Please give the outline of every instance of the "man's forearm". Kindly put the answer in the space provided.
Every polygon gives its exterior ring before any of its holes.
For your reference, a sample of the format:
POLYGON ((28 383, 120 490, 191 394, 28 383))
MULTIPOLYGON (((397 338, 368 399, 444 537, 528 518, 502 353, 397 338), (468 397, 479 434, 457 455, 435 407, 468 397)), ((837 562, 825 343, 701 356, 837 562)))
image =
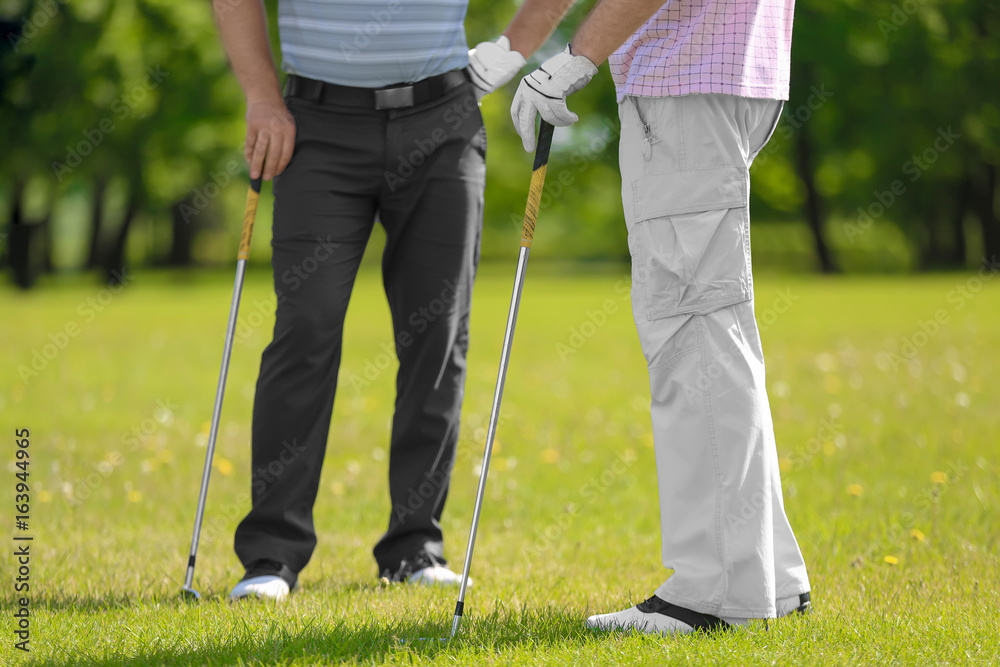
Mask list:
POLYGON ((579 28, 571 43, 573 54, 586 56, 596 65, 600 65, 661 7, 670 0, 601 0, 579 28))
MULTIPOLYGON (((585 56, 597 65, 601 64, 668 0, 601 0, 580 27, 572 41, 573 54, 585 56)), ((504 34, 511 40, 511 48, 529 58, 549 37, 576 0, 525 0, 517 12, 504 34)))
POLYGON ((281 91, 268 40, 266 12, 261 0, 243 0, 234 3, 230 0, 214 0, 213 4, 221 36, 233 69, 249 104, 259 101, 281 99, 281 91))
POLYGON ((504 33, 510 39, 511 49, 520 52, 525 58, 529 57, 543 45, 547 40, 576 0, 525 0, 516 13, 504 33))

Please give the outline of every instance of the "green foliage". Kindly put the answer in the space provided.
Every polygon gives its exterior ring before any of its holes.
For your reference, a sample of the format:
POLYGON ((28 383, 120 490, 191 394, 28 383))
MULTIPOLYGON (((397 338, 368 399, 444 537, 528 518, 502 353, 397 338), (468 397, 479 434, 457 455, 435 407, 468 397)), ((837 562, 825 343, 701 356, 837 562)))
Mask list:
MULTIPOLYGON (((925 267, 975 264, 980 256, 1000 252, 996 169, 1000 159, 1000 9, 986 0, 878 0, 874 2, 800 0, 796 7, 791 98, 778 131, 753 168, 752 206, 756 225, 807 218, 810 191, 820 217, 814 244, 828 236, 843 267, 873 267, 865 258, 872 226, 898 229, 907 245, 905 266, 925 267), (945 146, 939 140, 943 133, 954 138, 945 146)), ((234 182, 218 197, 202 197, 221 169, 241 180, 244 101, 216 35, 210 3, 202 0, 23 0, 0 3, 0 13, 12 31, 0 52, 0 134, 9 156, 0 167, 0 197, 10 209, 20 181, 52 205, 79 192, 101 192, 98 184, 120 180, 146 224, 133 229, 146 260, 162 257, 172 232, 161 230, 176 202, 199 200, 195 240, 205 259, 228 260, 239 221, 240 187, 234 182)), ((570 104, 583 120, 575 126, 557 131, 536 255, 553 258, 622 258, 627 255, 617 172, 617 107, 607 66, 570 104)), ((520 148, 507 114, 514 83, 483 101, 489 136, 485 257, 506 256, 523 208, 531 159, 520 148)), ((471 0, 467 21, 468 43, 495 38, 516 10, 518 2, 471 0)), ((566 43, 593 3, 581 2, 531 64, 536 64, 566 43)), ((60 236, 85 239, 86 215, 69 218, 57 212, 53 223, 60 236)), ((277 53, 276 2, 267 2, 273 42, 277 53)))
MULTIPOLYGON (((164 0, 94 0, 82 3, 52 4, 59 8, 35 38, 22 38, 18 50, 35 62, 13 94, 28 98, 32 113, 16 145, 60 185, 123 175, 139 192, 152 213, 190 192, 222 158, 230 156, 240 136, 239 92, 230 75, 206 3, 172 2, 164 0)), ((7 170, 23 169, 24 162, 5 163, 7 170)), ((47 3, 33 3, 36 13, 47 11, 47 3)))
MULTIPOLYGON (((854 244, 874 225, 894 225, 907 237, 920 266, 977 264, 982 255, 964 247, 980 245, 965 229, 974 219, 988 256, 998 250, 989 240, 997 233, 995 187, 986 183, 987 173, 999 164, 1000 116, 1000 48, 993 36, 1000 27, 1000 15, 995 4, 978 0, 890 0, 832 3, 815 0, 797 1, 792 56, 792 89, 784 120, 803 118, 769 167, 791 173, 798 142, 806 141, 813 155, 812 175, 830 215, 854 244), (814 105, 816 89, 829 92, 829 101, 814 105)), ((759 194, 770 210, 791 212, 779 191, 770 186, 768 169, 758 171, 759 194)))

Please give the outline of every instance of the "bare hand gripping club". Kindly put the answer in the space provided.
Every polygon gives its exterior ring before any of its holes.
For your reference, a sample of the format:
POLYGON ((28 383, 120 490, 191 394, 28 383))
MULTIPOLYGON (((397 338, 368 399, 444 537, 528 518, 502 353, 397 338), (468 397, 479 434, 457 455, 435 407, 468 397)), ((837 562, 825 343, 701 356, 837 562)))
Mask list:
POLYGON ((216 442, 226 382, 241 294, 250 247, 262 179, 251 179, 248 191, 238 254, 237 268, 226 336, 208 443, 189 556, 182 594, 186 598, 194 600, 200 599, 200 595, 193 587, 194 570, 216 442))
POLYGON ((494 441, 512 342, 529 254, 534 235, 553 134, 553 126, 542 120, 540 125, 533 169, 523 225, 522 236, 512 296, 503 342, 499 372, 492 407, 476 500, 459 593, 451 631, 451 638, 455 638, 460 626, 479 520, 484 497, 486 482, 494 441))

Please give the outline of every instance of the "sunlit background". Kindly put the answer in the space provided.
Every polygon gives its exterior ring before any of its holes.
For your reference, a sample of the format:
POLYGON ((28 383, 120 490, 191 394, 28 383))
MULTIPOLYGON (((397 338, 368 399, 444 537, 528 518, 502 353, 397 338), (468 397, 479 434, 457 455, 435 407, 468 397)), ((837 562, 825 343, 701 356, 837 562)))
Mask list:
MULTIPOLYGON (((370 554, 390 511, 385 474, 397 368, 378 262, 383 237, 377 226, 348 311, 338 393, 316 512, 318 549, 286 606, 228 606, 223 598, 243 572, 232 550, 233 530, 249 508, 251 415, 261 351, 271 338, 275 301, 270 272, 270 184, 263 188, 225 398, 195 582, 207 601, 191 608, 179 601, 218 375, 248 177, 242 155, 244 100, 222 50, 208 0, 0 0, 0 509, 0 535, 14 534, 14 429, 30 428, 33 646, 38 664, 331 664, 337 662, 474 664, 997 664, 1000 642, 996 605, 1000 535, 1000 385, 1000 220, 1000 5, 992 0, 797 0, 790 97, 775 135, 752 167, 752 232, 756 301, 786 506, 810 571, 815 609, 810 617, 720 637, 676 641, 585 633, 581 619, 640 602, 663 581, 647 372, 633 324, 617 150, 620 125, 608 66, 569 102, 582 121, 556 132, 513 351, 467 606, 466 639, 452 645, 399 641, 447 633, 454 592, 381 587, 370 554)), ((446 557, 460 567, 471 520, 531 167, 509 120, 513 83, 482 103, 489 139, 483 260, 474 292, 467 382, 458 455, 445 513, 446 557)), ((469 44, 494 39, 518 6, 510 0, 471 0, 466 24, 469 44)), ((12 542, 0 544, 0 608, 14 608, 12 542)), ((593 2, 581 2, 532 64, 560 50, 593 2)), ((0 663, 19 661, 4 619, 0 663)), ((267 2, 276 57, 275 2, 267 2)))
MULTIPOLYGON (((243 99, 218 40, 209 2, 200 0, 75 0, 70 2, 5 0, 1 2, 0 87, 4 158, 0 166, 0 213, 5 271, 22 287, 33 287, 52 274, 110 275, 121 268, 218 266, 231 263, 238 234, 246 170, 241 158, 243 99)), ((981 0, 917 1, 799 0, 795 15, 791 96, 777 132, 753 168, 753 239, 757 270, 894 272, 970 268, 1000 251, 996 171, 1000 156, 1000 45, 996 4, 981 0)), ((546 229, 535 244, 537 260, 627 260, 616 167, 619 120, 606 65, 593 83, 571 100, 582 122, 558 133, 553 171, 569 171, 568 186, 550 178, 544 217, 546 229)), ((529 160, 520 149, 507 115, 513 85, 483 102, 489 134, 485 259, 510 256, 506 239, 519 222, 529 160)), ((473 0, 466 20, 469 44, 494 37, 513 13, 517 3, 473 0)), ((265 198, 252 257, 255 265, 268 263, 269 204, 265 198)), ((558 49, 590 5, 582 2, 535 62, 558 49)), ((277 59, 276 3, 268 3, 277 59)))

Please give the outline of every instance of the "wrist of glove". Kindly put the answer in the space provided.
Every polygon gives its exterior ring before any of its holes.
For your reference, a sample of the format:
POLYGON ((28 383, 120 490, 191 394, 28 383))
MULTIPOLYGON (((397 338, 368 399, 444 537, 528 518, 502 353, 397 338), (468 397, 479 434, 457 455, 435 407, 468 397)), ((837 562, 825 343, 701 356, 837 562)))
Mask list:
POLYGON ((533 151, 535 141, 535 115, 540 114, 544 120, 555 126, 568 126, 577 121, 579 117, 568 109, 566 97, 586 86, 598 71, 597 66, 585 56, 573 55, 568 44, 565 50, 544 62, 540 67, 523 78, 517 90, 511 109, 511 116, 526 151, 533 151))
POLYGON ((502 36, 494 42, 482 42, 469 51, 469 72, 471 81, 475 85, 477 101, 482 99, 486 95, 507 83, 525 66, 526 60, 522 54, 510 49, 510 41, 506 36, 502 36))

